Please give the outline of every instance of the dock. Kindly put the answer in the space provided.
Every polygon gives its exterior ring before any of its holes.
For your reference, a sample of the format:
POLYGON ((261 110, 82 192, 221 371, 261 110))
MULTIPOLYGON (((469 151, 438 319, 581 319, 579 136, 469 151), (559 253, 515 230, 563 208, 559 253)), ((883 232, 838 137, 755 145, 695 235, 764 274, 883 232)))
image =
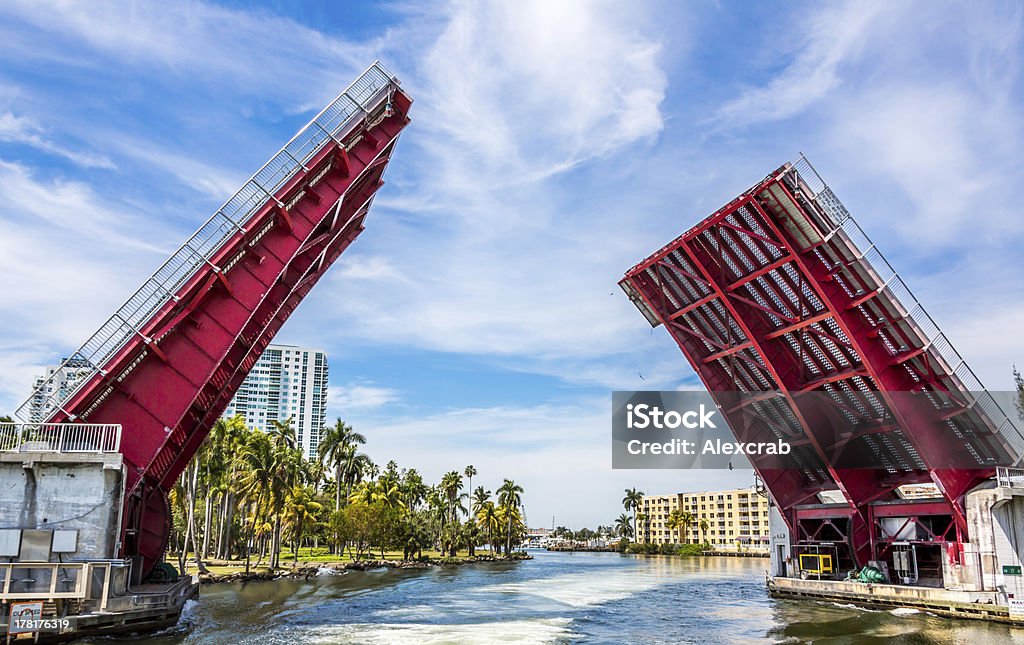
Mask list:
POLYGON ((1024 618, 1010 616, 1008 607, 998 591, 960 591, 929 587, 862 583, 854 581, 821 580, 775 577, 768 576, 765 581, 771 597, 778 598, 827 601, 879 608, 911 608, 941 616, 994 621, 1024 625, 1024 618))

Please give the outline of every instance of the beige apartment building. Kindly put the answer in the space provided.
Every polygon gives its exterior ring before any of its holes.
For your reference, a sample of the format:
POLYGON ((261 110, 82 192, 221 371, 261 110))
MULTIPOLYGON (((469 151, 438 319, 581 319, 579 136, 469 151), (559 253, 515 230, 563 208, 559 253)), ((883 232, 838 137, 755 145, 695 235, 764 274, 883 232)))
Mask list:
POLYGON ((767 550, 769 538, 768 513, 768 499, 751 488, 645 496, 638 511, 637 541, 659 544, 672 543, 703 543, 706 539, 714 548, 723 550, 746 549, 767 550), (673 510, 688 512, 695 518, 690 526, 671 529, 667 526, 669 517, 673 510), (702 520, 706 520, 706 530, 702 530, 702 520))

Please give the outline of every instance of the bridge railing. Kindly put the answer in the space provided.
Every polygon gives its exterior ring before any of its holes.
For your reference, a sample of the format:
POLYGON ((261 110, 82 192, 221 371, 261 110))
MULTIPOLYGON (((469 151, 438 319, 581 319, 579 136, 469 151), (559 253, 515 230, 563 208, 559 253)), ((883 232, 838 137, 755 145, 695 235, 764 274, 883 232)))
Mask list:
POLYGON ((141 331, 152 316, 172 298, 236 233, 244 231, 248 220, 270 200, 276 200, 275 193, 314 156, 328 142, 342 137, 363 118, 369 115, 385 101, 399 82, 396 77, 376 61, 303 128, 265 164, 142 285, 62 366, 86 367, 90 372, 72 387, 62 387, 63 368, 56 370, 52 376, 42 382, 15 413, 23 421, 44 422, 136 335, 142 336, 141 331))
POLYGON ((1024 469, 1015 468, 1000 467, 996 469, 997 485, 1001 487, 1020 488, 1024 488, 1024 469))
POLYGON ((977 376, 885 257, 875 245, 805 156, 801 154, 792 166, 804 189, 810 191, 809 197, 832 219, 833 229, 827 233, 827 239, 841 232, 870 267, 880 284, 879 291, 886 294, 906 312, 905 318, 913 323, 925 340, 925 347, 932 349, 946 362, 949 374, 956 377, 962 386, 961 395, 970 400, 969 405, 975 407, 988 418, 993 430, 1003 437, 1016 454, 1018 460, 1024 457, 1024 432, 1013 422, 990 392, 986 390, 977 376))
POLYGON ((40 423, 0 423, 0 452, 49 452, 72 453, 114 453, 119 451, 122 427, 118 424, 87 424, 65 423, 58 424, 40 423))

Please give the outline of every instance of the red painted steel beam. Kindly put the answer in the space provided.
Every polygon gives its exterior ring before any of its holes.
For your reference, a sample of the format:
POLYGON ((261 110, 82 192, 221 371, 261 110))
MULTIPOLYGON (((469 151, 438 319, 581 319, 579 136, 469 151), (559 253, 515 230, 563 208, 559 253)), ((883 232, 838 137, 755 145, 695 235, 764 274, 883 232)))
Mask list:
MULTIPOLYGON (((659 292, 661 285, 652 283, 646 270, 652 262, 626 278, 647 307, 656 314, 695 371, 706 385, 718 404, 724 408, 729 406, 722 398, 722 393, 736 388, 735 377, 722 369, 717 363, 706 364, 699 358, 709 353, 705 345, 697 340, 691 330, 668 324, 668 314, 663 297, 659 292)), ((798 468, 767 468, 759 465, 756 456, 752 461, 771 492, 774 500, 784 511, 784 516, 787 522, 793 521, 786 510, 815 496, 818 492, 832 488, 834 484, 833 480, 823 481, 808 480, 798 468)), ((812 467, 824 469, 820 464, 811 464, 812 467)))
POLYGON ((393 115, 373 114, 345 136, 345 141, 330 140, 250 217, 167 303, 149 319, 134 338, 106 365, 105 370, 68 400, 53 422, 74 418, 92 423, 120 423, 124 428, 121 447, 126 468, 127 486, 123 548, 125 555, 140 555, 146 571, 163 555, 169 527, 166 493, 191 459, 257 359, 290 314, 344 249, 360 234, 371 197, 382 184, 381 176, 394 148, 394 142, 407 124, 411 99, 396 86, 391 99, 393 115))
MULTIPOLYGON (((914 384, 905 371, 899 372, 892 367, 892 355, 878 339, 872 341, 869 335, 874 329, 856 308, 850 309, 853 300, 834 279, 827 275, 828 271, 813 255, 796 253, 796 262, 802 272, 815 286, 827 307, 832 311, 834 319, 852 343, 877 384, 882 396, 903 427, 912 430, 907 434, 918 453, 928 466, 933 480, 950 502, 960 530, 966 533, 967 525, 961 498, 967 491, 991 475, 987 472, 941 467, 950 463, 950 452, 953 448, 947 430, 941 427, 937 417, 919 405, 909 405, 909 396, 891 396, 892 392, 909 392, 914 384)), ((755 198, 751 202, 778 235, 782 235, 760 203, 755 198)), ((791 197, 782 181, 774 181, 791 197)))
MULTIPOLYGON (((792 413, 797 419, 803 429, 804 434, 835 483, 849 500, 865 498, 873 487, 874 472, 866 469, 838 469, 832 466, 828 455, 823 448, 823 442, 814 431, 812 424, 805 416, 805 411, 800 408, 790 393, 793 388, 792 381, 782 378, 778 364, 793 363, 789 348, 770 350, 765 338, 766 330, 756 328, 748 322, 749 318, 740 314, 729 299, 736 296, 727 292, 727 283, 720 274, 717 280, 712 271, 716 264, 706 250, 683 241, 680 246, 691 262, 721 295, 723 303, 737 325, 758 351, 777 386, 783 394, 792 413)), ((854 525, 854 533, 866 535, 868 526, 866 517, 858 511, 854 525)), ((854 555, 858 563, 866 559, 867 553, 862 551, 854 555)), ((718 249, 723 248, 719 238, 718 249)), ((718 268, 723 268, 719 261, 718 268)), ((862 543, 868 543, 865 538, 862 543)))

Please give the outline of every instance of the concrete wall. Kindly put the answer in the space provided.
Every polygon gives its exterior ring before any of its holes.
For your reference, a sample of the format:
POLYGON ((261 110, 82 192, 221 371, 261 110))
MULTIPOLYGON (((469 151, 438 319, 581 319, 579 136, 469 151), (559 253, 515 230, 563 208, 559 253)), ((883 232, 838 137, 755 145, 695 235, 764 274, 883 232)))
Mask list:
POLYGON ((964 565, 961 571, 961 581, 963 589, 975 591, 996 591, 1005 599, 1012 617, 1024 617, 1024 576, 1014 572, 1024 570, 1024 490, 1006 487, 997 487, 991 482, 969 493, 966 497, 967 519, 972 542, 965 545, 964 565))
POLYGON ((120 454, 0 453, 0 529, 77 530, 77 550, 63 555, 63 559, 111 558, 116 556, 122 501, 123 466, 120 454))
POLYGON ((790 534, 789 529, 777 507, 772 502, 769 509, 770 553, 771 562, 770 571, 772 576, 795 575, 795 564, 789 560, 792 552, 790 546, 790 534))

